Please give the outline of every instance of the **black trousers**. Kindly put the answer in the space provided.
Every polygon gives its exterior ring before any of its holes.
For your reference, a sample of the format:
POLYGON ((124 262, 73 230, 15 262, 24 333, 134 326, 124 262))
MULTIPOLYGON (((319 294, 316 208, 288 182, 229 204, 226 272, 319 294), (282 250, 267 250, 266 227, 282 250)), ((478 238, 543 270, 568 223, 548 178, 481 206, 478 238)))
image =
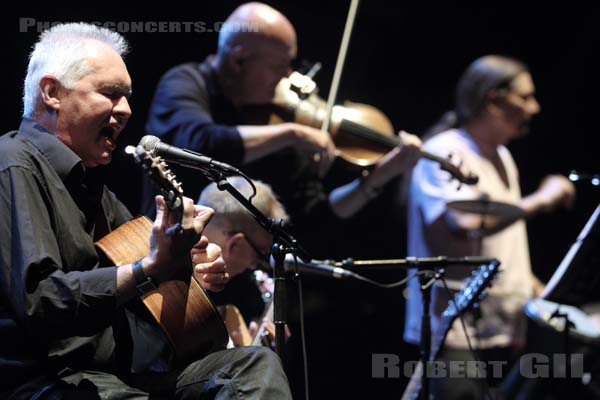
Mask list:
POLYGON ((96 371, 78 371, 64 370, 55 382, 46 382, 36 390, 18 393, 9 398, 14 399, 56 400, 87 399, 237 399, 291 399, 290 389, 279 358, 272 350, 262 347, 241 347, 213 353, 179 371, 170 373, 136 374, 126 379, 107 373, 96 371))
POLYGON ((514 348, 491 348, 493 349, 477 350, 477 357, 471 352, 467 350, 444 349, 438 358, 443 368, 443 377, 430 379, 431 393, 434 399, 457 400, 503 399, 504 397, 501 387, 502 381, 508 374, 519 353, 514 348))

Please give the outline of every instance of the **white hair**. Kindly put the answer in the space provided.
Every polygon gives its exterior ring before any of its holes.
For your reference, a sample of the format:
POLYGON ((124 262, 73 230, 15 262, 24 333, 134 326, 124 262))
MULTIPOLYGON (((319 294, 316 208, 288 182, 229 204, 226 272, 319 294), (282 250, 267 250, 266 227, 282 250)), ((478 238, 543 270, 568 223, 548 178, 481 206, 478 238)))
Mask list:
MULTIPOLYGON (((243 205, 228 193, 219 190, 215 183, 210 183, 201 193, 198 202, 198 204, 210 207, 215 210, 215 220, 220 220, 222 219, 235 224, 244 224, 251 215, 243 205)), ((260 211, 268 217, 275 219, 279 218, 285 221, 289 219, 284 207, 278 200, 272 189, 269 185, 259 181, 253 180, 257 190, 257 194, 252 200, 252 204, 260 211)), ((230 184, 246 197, 251 194, 251 187, 245 179, 238 176, 227 178, 230 184)))
POLYGON ((89 65, 86 61, 87 53, 85 45, 87 40, 96 40, 106 44, 112 48, 121 56, 125 55, 128 50, 128 45, 125 39, 118 33, 92 24, 82 23, 70 23, 66 24, 59 24, 43 32, 30 55, 23 91, 23 117, 31 117, 40 98, 40 92, 39 83, 46 74, 52 76, 59 80, 65 88, 72 88, 75 83, 86 75, 91 72, 89 65))

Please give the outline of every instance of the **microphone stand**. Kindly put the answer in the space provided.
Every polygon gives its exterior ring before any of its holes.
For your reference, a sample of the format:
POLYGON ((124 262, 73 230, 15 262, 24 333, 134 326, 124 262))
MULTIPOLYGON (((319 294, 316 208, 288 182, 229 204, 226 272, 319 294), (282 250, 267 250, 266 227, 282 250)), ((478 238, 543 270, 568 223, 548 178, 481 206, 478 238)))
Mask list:
MULTIPOLYGON (((567 380, 571 379, 571 358, 569 345, 570 343, 570 329, 575 327, 574 323, 569 319, 568 313, 564 313, 560 312, 560 305, 551 315, 548 322, 556 318, 560 318, 564 320, 564 328, 563 330, 564 334, 563 338, 564 342, 565 362, 565 376, 567 380)), ((567 385, 562 385, 562 388, 567 392, 569 387, 567 383, 567 385)))
MULTIPOLYGON (((420 288, 421 290, 423 311, 422 315, 421 324, 420 352, 423 368, 423 374, 421 378, 421 399, 430 400, 429 370, 431 351, 431 317, 430 313, 431 295, 431 289, 436 280, 440 279, 444 272, 441 268, 436 271, 430 270, 424 270, 419 277, 420 288)), ((414 266, 419 268, 418 263, 414 266)))
POLYGON ((286 308, 286 281, 284 263, 285 255, 289 253, 296 256, 305 262, 310 262, 312 258, 307 253, 293 236, 285 230, 281 219, 274 220, 266 216, 259 210, 245 197, 234 187, 228 181, 224 173, 215 169, 208 171, 203 171, 208 179, 216 183, 219 190, 228 192, 250 212, 260 226, 273 236, 273 240, 271 250, 275 261, 273 278, 274 280, 274 299, 273 297, 276 352, 282 360, 285 340, 286 308))
POLYGON ((411 268, 420 270, 419 279, 422 301, 421 335, 420 342, 420 355, 423 367, 423 374, 421 378, 421 382, 420 399, 430 400, 429 366, 431 362, 431 339, 432 335, 431 328, 431 315, 430 311, 431 301, 431 291, 434 283, 442 277, 445 272, 443 267, 455 265, 476 264, 483 264, 488 263, 492 260, 484 257, 472 256, 454 258, 443 256, 436 257, 427 257, 423 258, 409 257, 405 259, 379 260, 368 260, 356 261, 351 259, 347 259, 339 263, 332 264, 336 266, 350 267, 354 266, 371 268, 376 267, 394 267, 411 268))

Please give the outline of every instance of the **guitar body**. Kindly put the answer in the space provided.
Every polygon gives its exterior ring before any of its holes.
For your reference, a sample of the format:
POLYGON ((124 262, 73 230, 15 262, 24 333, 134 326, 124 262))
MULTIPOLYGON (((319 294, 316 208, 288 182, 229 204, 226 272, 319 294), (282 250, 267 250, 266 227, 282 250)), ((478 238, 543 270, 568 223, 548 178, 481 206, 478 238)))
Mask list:
POLYGON ((252 337, 247 327, 246 322, 238 308, 232 304, 229 304, 218 307, 219 312, 224 322, 230 337, 235 347, 252 346, 252 337))
POLYGON ((273 280, 267 273, 260 271, 254 271, 254 279, 256 284, 262 294, 263 300, 265 300, 265 309, 260 319, 260 324, 254 335, 250 334, 247 324, 238 308, 232 304, 225 305, 218 308, 224 321, 233 343, 236 347, 243 346, 266 346, 270 347, 270 340, 265 336, 267 333, 267 324, 273 322, 274 309, 273 294, 273 280))
MULTIPOLYGON (((205 355, 212 351, 225 348, 228 341, 228 334, 222 318, 198 282, 191 276, 184 281, 180 280, 173 280, 161 283, 156 290, 142 297, 143 302, 167 337, 174 350, 174 361, 176 365, 205 355)), ((149 239, 152 227, 150 220, 142 216, 127 222, 98 241, 96 245, 117 266, 129 264, 147 255, 149 251, 149 239)))

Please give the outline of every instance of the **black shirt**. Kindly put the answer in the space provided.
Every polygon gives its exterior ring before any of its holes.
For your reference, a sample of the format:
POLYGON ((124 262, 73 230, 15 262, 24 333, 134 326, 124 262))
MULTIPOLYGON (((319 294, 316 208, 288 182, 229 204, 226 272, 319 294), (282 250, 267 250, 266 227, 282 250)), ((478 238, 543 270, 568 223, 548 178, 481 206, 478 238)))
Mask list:
MULTIPOLYGON (((236 126, 242 123, 241 117, 232 104, 222 94, 213 71, 208 60, 203 63, 188 63, 176 66, 165 73, 158 85, 151 106, 146 127, 146 134, 157 136, 161 141, 175 146, 200 152, 221 161, 240 166, 244 156, 243 142, 236 126)), ((183 185, 187 197, 198 199, 201 189, 208 183, 199 171, 182 168, 172 165, 173 171, 183 185)), ((155 215, 155 206, 154 197, 156 192, 149 181, 144 179, 141 212, 151 217, 155 215)))
POLYGON ((19 130, 0 137, 0 322, 0 393, 31 379, 35 374, 46 374, 66 368, 113 368, 115 343, 113 327, 122 316, 117 307, 116 266, 101 268, 94 244, 95 223, 103 218, 102 226, 113 229, 131 217, 128 211, 102 183, 102 168, 86 169, 78 156, 54 135, 32 121, 24 118, 19 130))

